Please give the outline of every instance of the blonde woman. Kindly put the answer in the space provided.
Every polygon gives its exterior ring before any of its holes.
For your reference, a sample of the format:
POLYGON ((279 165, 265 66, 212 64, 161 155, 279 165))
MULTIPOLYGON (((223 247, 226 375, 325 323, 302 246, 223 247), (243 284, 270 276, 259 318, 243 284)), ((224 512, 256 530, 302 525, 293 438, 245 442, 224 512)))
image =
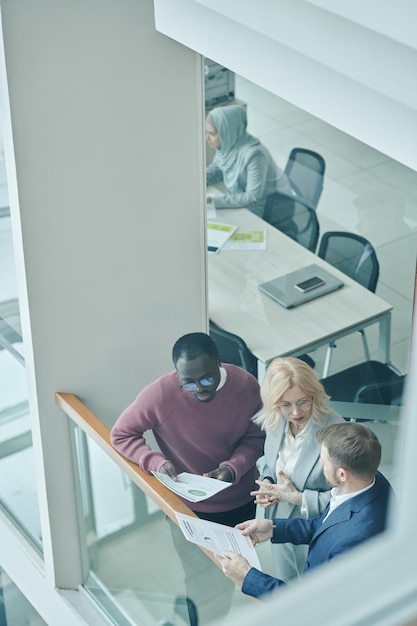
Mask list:
MULTIPOLYGON (((320 446, 316 438, 316 432, 322 426, 344 422, 343 418, 327 406, 328 396, 313 370, 302 360, 290 357, 273 359, 267 370, 261 386, 261 396, 263 407, 252 420, 266 432, 265 450, 263 474, 257 482, 259 489, 250 493, 256 497, 256 503, 265 509, 265 517, 286 519, 298 517, 313 518, 321 515, 330 498, 330 487, 324 477, 320 461, 320 446)), ((308 546, 287 544, 272 544, 272 557, 275 577, 287 582, 302 575, 306 562, 308 546)))

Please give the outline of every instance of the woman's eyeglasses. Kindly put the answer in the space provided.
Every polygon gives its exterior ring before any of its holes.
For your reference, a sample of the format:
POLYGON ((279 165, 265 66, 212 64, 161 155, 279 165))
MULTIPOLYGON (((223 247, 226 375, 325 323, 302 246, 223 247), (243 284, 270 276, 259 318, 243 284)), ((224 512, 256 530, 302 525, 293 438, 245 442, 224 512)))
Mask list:
POLYGON ((179 386, 187 391, 194 391, 196 390, 198 386, 204 387, 208 387, 213 385, 215 382, 215 378, 213 377, 206 377, 194 382, 180 383, 179 381, 179 386))
POLYGON ((313 399, 302 399, 295 403, 295 404, 287 402, 282 402, 277 405, 283 414, 288 414, 292 412, 297 409, 303 412, 310 410, 313 404, 313 399))

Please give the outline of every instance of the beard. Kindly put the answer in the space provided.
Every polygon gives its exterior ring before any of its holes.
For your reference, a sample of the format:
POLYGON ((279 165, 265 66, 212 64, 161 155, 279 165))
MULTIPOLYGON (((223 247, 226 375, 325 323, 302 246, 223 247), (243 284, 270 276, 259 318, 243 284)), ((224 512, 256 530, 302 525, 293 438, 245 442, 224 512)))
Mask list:
POLYGON ((332 470, 331 474, 324 477, 327 483, 331 488, 338 487, 339 487, 341 483, 337 475, 337 471, 336 470, 332 470))

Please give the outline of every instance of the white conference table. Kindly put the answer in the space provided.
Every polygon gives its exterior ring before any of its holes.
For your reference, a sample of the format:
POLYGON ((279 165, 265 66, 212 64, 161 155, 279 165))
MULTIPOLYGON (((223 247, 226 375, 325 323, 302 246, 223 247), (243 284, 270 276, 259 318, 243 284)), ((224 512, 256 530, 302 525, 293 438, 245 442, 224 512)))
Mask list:
POLYGON ((288 355, 297 356, 313 350, 373 324, 379 323, 378 359, 385 363, 390 360, 390 339, 392 306, 269 224, 246 209, 218 209, 215 221, 234 225, 243 230, 267 230, 267 250, 221 250, 216 254, 208 254, 208 280, 209 314, 211 320, 220 327, 242 337, 251 351, 265 367, 275 357, 288 355), (312 263, 322 266, 345 282, 342 288, 291 309, 286 309, 258 289, 259 284, 303 267, 312 263))

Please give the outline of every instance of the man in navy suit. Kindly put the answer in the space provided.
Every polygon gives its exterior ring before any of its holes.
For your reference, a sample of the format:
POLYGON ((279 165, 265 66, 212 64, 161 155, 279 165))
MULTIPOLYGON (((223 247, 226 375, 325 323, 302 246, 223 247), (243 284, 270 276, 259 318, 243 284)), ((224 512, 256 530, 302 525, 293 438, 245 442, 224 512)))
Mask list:
MULTIPOLYGON (((305 572, 327 562, 385 529, 388 503, 392 490, 390 485, 383 475, 377 471, 381 456, 381 446, 375 434, 361 423, 343 423, 324 426, 317 431, 317 438, 321 445, 320 459, 325 477, 332 489, 331 501, 320 518, 308 519, 256 519, 237 524, 237 528, 250 537, 254 546, 270 538, 273 543, 309 544, 309 549, 305 572)), ((259 597, 286 584, 284 582, 250 567, 249 563, 240 555, 227 551, 224 557, 217 557, 225 574, 235 582, 248 595, 259 597)))

